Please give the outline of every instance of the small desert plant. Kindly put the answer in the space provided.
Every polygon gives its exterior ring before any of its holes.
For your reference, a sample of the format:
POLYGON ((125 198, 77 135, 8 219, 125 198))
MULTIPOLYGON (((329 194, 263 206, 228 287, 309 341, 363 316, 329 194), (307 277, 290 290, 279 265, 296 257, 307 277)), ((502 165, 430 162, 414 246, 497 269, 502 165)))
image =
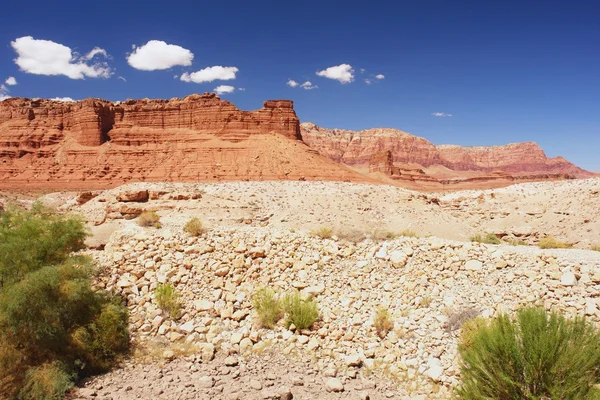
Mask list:
POLYGON ((461 370, 462 382, 456 392, 459 399, 563 399, 568 400, 596 398, 597 392, 592 390, 599 380, 600 356, 600 331, 583 318, 567 319, 556 312, 547 313, 544 309, 527 307, 519 310, 514 320, 505 314, 500 314, 497 318, 482 326, 473 334, 470 347, 460 347, 459 352, 462 357, 461 370))
POLYGON ((393 328, 394 324, 392 320, 389 312, 387 308, 381 306, 375 311, 374 322, 374 326, 379 337, 383 339, 393 328))
POLYGON ((281 303, 274 290, 265 287, 260 289, 255 292, 252 298, 252 303, 262 326, 268 328, 272 328, 283 316, 283 311, 281 303))
POLYGON ((314 235, 320 238, 324 239, 331 238, 333 234, 333 232, 332 228, 323 226, 314 231, 313 232, 314 235))
POLYGON ((19 394, 19 398, 25 400, 36 400, 40 399, 49 400, 60 400, 64 399, 67 392, 73 386, 73 382, 76 376, 65 372, 65 367, 57 362, 43 364, 38 367, 30 369, 26 375, 24 385, 19 394))
POLYGON ((417 233, 409 229, 405 229, 397 234, 397 236, 409 237, 413 237, 415 238, 419 237, 417 233))
POLYGON ((137 221, 138 225, 144 227, 152 227, 159 228, 162 226, 160 222, 160 218, 156 212, 152 211, 146 211, 142 213, 138 217, 137 221))
POLYGON ((174 286, 170 282, 165 284, 159 284, 156 288, 154 292, 156 302, 159 307, 160 308, 169 315, 170 318, 175 321, 180 319, 182 315, 182 306, 180 301, 179 294, 174 286))
POLYGON ((372 236, 374 240, 392 240, 398 237, 398 235, 393 232, 384 230, 375 230, 372 236))
POLYGON ((510 239, 506 239, 505 242, 510 245, 515 246, 527 246, 528 244, 528 243, 521 239, 516 238, 512 238, 510 239))
POLYGON ((200 236, 204 233, 205 229, 200 219, 196 217, 194 217, 187 222, 184 227, 184 232, 185 232, 192 236, 196 237, 200 236))
POLYGON ((471 242, 476 242, 488 244, 501 244, 502 242, 495 234, 491 233, 488 233, 484 234, 478 234, 470 238, 471 242))
POLYGON ((591 248, 592 251, 596 251, 600 252, 600 245, 593 245, 591 248))
POLYGON ((561 242, 551 237, 547 237, 539 240, 538 245, 539 248, 544 249, 557 249, 572 248, 573 244, 568 243, 564 242, 561 242))
POLYGON ((431 296, 427 295, 423 297, 422 297, 420 301, 418 306, 421 308, 426 308, 430 306, 433 300, 433 299, 431 296))
POLYGON ((283 306, 284 310, 287 315, 286 321, 286 325, 289 326, 293 324, 299 330, 311 328, 314 323, 316 322, 319 317, 318 307, 315 301, 310 298, 303 299, 299 292, 288 293, 283 300, 283 306))
POLYGON ((365 233, 359 230, 353 229, 340 229, 335 232, 335 235, 340 239, 348 241, 354 243, 358 243, 364 240, 366 237, 365 233))

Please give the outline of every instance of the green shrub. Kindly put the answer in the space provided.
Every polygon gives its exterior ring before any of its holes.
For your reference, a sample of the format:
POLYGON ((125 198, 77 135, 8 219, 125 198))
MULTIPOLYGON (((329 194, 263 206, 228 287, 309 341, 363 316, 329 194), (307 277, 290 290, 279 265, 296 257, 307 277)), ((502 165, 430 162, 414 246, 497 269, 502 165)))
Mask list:
POLYGON ((283 317, 283 312, 282 305, 276 295, 275 291, 269 288, 262 288, 255 292, 252 298, 252 303, 262 326, 267 328, 271 328, 276 325, 279 320, 283 317))
POLYGON ((316 302, 310 298, 303 299, 299 292, 296 291, 285 296, 283 300, 283 306, 284 310, 287 315, 286 321, 286 325, 289 326, 293 324, 299 330, 311 328, 314 323, 316 322, 319 317, 319 311, 316 302))
POLYGON ((33 368, 28 371, 26 375, 24 385, 19 394, 19 398, 25 400, 63 400, 67 391, 73 387, 73 383, 75 376, 66 372, 64 366, 57 362, 46 363, 38 367, 33 368))
POLYGON ((491 233, 487 233, 483 235, 482 234, 478 234, 470 238, 471 242, 476 242, 488 244, 492 244, 497 245, 502 243, 502 242, 495 234, 491 233))
POLYGON ((176 321, 180 319, 182 315, 182 307, 179 294, 174 286, 170 282, 165 284, 159 284, 155 290, 154 293, 157 304, 162 310, 168 314, 170 318, 176 321))
POLYGON ((185 232, 192 236, 197 237, 202 235, 205 231, 205 229, 200 219, 195 217, 188 221, 184 227, 184 232, 185 232))
POLYGON ((381 339, 385 338, 389 332, 393 329, 394 325, 389 312, 387 308, 380 306, 376 311, 374 318, 374 326, 378 335, 381 339))
POLYGON ((138 216, 137 222, 139 226, 146 227, 154 227, 158 229, 162 226, 160 222, 160 218, 158 214, 156 212, 152 211, 145 211, 138 216))
POLYGON ((457 389, 457 394, 460 399, 559 399, 569 400, 593 398, 598 392, 592 394, 592 387, 598 383, 600 367, 600 331, 582 318, 568 319, 555 312, 550 313, 538 308, 524 308, 518 311, 514 320, 504 313, 481 327, 474 333, 470 347, 459 348, 462 359, 461 370, 462 382, 457 389))
POLYGON ((94 291, 91 287, 92 261, 89 257, 71 255, 71 251, 81 250, 86 234, 85 224, 78 218, 58 215, 36 204, 30 212, 11 208, 0 215, 0 398, 14 398, 20 391, 23 398, 51 398, 73 382, 74 378, 105 370, 113 365, 119 355, 127 350, 129 340, 127 332, 127 314, 124 308, 105 292, 94 291), (83 346, 78 338, 83 331, 88 332, 88 343, 97 343, 96 347, 83 346), (121 333, 118 341, 114 338, 102 338, 116 329, 121 333), (107 310, 114 310, 116 318, 106 318, 107 310), (43 396, 37 393, 50 393, 43 396))
POLYGON ((539 248, 544 249, 565 248, 572 248, 573 244, 568 243, 564 242, 561 242, 551 237, 547 237, 539 240, 538 245, 539 248))
POLYGON ((320 228, 314 231, 313 232, 314 235, 323 239, 331 238, 333 234, 333 232, 332 228, 328 227, 320 227, 320 228))

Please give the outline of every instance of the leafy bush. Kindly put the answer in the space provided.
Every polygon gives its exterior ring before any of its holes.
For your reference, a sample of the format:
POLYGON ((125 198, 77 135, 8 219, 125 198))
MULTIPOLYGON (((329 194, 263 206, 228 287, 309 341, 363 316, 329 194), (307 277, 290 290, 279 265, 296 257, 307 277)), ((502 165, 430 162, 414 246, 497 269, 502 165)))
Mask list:
POLYGON ((196 217, 194 217, 188 221, 184 227, 184 231, 192 236, 197 237, 202 235, 205 231, 205 229, 200 219, 196 217))
POLYGON ((146 227, 154 227, 158 229, 162 226, 160 222, 160 218, 158 214, 156 212, 152 211, 145 211, 138 216, 137 222, 139 226, 146 227))
POLYGON ((572 248, 573 244, 568 243, 564 242, 561 242, 551 237, 547 237, 539 240, 538 245, 539 248, 544 249, 565 248, 572 248))
POLYGON ((298 291, 285 295, 283 302, 283 306, 284 310, 287 315, 286 324, 289 327, 292 323, 298 330, 307 329, 312 327, 319 317, 319 311, 316 302, 310 298, 303 299, 298 291))
POLYGON ((165 312, 175 321, 180 319, 182 315, 182 307, 179 294, 176 289, 171 283, 158 285, 154 292, 155 298, 158 306, 165 312))
POLYGON ((389 332, 393 329, 394 325, 389 312, 387 308, 380 306, 376 311, 374 319, 374 326, 378 335, 382 339, 386 337, 389 332))
POLYGON ((497 245, 502 243, 502 242, 495 234, 491 233, 487 233, 483 235, 482 234, 478 234, 470 238, 472 242, 476 242, 488 244, 492 244, 497 245))
POLYGON ((323 226, 313 232, 314 235, 319 237, 323 239, 331 238, 333 234, 333 232, 332 228, 323 226))
POLYGON ((38 367, 32 368, 27 372, 24 385, 19 394, 19 398, 25 400, 63 400, 68 390, 72 387, 75 376, 66 372, 64 366, 57 362, 46 363, 38 367))
POLYGON ((516 319, 511 319, 507 314, 502 314, 488 324, 482 326, 474 333, 470 347, 459 348, 462 359, 461 371, 462 383, 457 389, 457 396, 462 399, 589 399, 598 394, 592 391, 592 387, 598 383, 600 366, 600 331, 583 318, 567 319, 554 311, 550 313, 538 308, 523 308, 517 312, 516 319))
POLYGON ((261 288, 253 294, 252 303, 254 308, 258 316, 262 327, 271 328, 283 317, 283 311, 281 302, 277 299, 275 291, 269 288, 261 288))
POLYGON ((10 208, 0 215, 0 398, 13 398, 21 391, 21 398, 51 398, 73 383, 73 379, 110 368, 120 354, 127 350, 129 339, 127 332, 127 312, 106 293, 93 291, 91 287, 92 263, 91 258, 70 253, 82 249, 86 234, 85 226, 79 218, 58 215, 36 204, 31 211, 10 208), (108 338, 104 336, 115 330, 121 334, 108 338), (83 332, 87 332, 87 342, 80 340, 83 332), (112 310, 113 318, 107 318, 107 310, 112 310))

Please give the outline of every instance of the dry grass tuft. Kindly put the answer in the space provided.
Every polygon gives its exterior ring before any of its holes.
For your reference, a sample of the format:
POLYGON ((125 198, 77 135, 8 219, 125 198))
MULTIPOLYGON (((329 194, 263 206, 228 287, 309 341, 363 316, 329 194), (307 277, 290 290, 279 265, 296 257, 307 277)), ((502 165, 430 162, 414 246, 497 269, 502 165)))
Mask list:
POLYGON ((547 237, 539 240, 538 245, 539 248, 544 249, 561 249, 572 248, 574 244, 563 242, 561 242, 551 237, 547 237))
POLYGON ((393 320, 392 322, 391 316, 387 308, 380 306, 376 311, 374 319, 374 326, 378 335, 381 339, 385 338, 389 332, 393 329, 394 325, 393 320))
POLYGON ((137 221, 138 225, 144 227, 152 227, 159 228, 162 226, 160 222, 160 218, 156 212, 152 211, 146 211, 142 213, 138 217, 137 221))

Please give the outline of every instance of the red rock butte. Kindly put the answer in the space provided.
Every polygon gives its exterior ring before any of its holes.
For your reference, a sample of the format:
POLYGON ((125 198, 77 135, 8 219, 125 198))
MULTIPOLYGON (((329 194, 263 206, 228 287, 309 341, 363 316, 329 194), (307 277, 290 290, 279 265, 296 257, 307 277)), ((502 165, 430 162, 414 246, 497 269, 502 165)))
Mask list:
POLYGON ((243 111, 212 93, 165 100, 127 100, 120 103, 93 98, 71 103, 39 99, 10 98, 0 103, 0 189, 46 188, 51 189, 81 189, 110 187, 133 181, 172 181, 189 182, 241 180, 331 180, 361 182, 383 182, 418 188, 457 188, 463 184, 503 185, 515 180, 540 180, 592 176, 561 158, 549 159, 535 143, 524 143, 504 146, 464 148, 457 146, 435 146, 424 139, 397 130, 377 129, 358 132, 325 129, 309 123, 301 125, 290 100, 268 100, 260 110, 243 111))

